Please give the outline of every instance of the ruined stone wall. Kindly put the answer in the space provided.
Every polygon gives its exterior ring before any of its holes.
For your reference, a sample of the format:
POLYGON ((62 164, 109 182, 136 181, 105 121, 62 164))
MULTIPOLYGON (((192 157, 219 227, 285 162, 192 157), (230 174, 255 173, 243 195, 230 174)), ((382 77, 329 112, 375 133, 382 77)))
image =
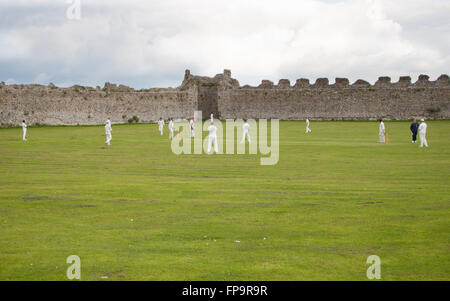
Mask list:
POLYGON ((450 119, 450 78, 446 75, 442 75, 435 81, 430 81, 428 76, 422 74, 416 83, 412 83, 410 77, 401 77, 398 82, 392 84, 390 78, 381 76, 374 86, 363 80, 358 80, 352 84, 346 78, 337 78, 335 84, 330 85, 327 78, 319 78, 313 85, 306 79, 299 79, 293 86, 287 79, 281 79, 276 86, 270 81, 264 79, 259 87, 240 86, 238 81, 232 78, 229 69, 213 77, 192 76, 188 69, 182 84, 177 88, 135 90, 125 86, 106 83, 103 89, 78 86, 67 88, 59 88, 51 84, 47 86, 37 85, 6 85, 0 82, 0 124, 5 125, 18 125, 23 118, 30 124, 66 125, 87 124, 103 124, 106 118, 110 117, 113 123, 127 123, 128 119, 137 116, 140 122, 151 122, 163 118, 186 119, 192 117, 195 110, 203 110, 203 118, 208 118, 211 111, 220 119, 249 118, 276 118, 284 120, 309 119, 327 119, 331 120, 352 119, 409 119, 413 117, 425 117, 431 119, 450 119))
POLYGON ((198 110, 202 110, 203 119, 210 118, 211 111, 215 116, 219 117, 218 102, 218 90, 217 86, 198 86, 198 110))
POLYGON ((337 120, 374 119, 380 118, 389 119, 409 119, 413 117, 423 117, 435 119, 446 119, 450 117, 450 85, 448 77, 444 75, 434 82, 430 82, 426 76, 421 77, 416 83, 412 84, 409 77, 401 78, 398 83, 391 83, 389 78, 381 77, 374 86, 361 80, 350 86, 347 79, 337 79, 335 84, 329 85, 327 79, 318 79, 314 85, 310 85, 308 80, 304 79, 297 80, 295 85, 291 86, 288 80, 282 80, 276 85, 269 81, 265 80, 257 87, 246 86, 237 89, 220 92, 218 105, 221 118, 276 118, 284 120, 311 119, 337 120))
POLYGON ((65 125, 88 124, 102 124, 110 116, 112 123, 125 123, 134 116, 138 117, 140 122, 149 122, 157 120, 161 117, 165 119, 171 117, 176 118, 189 118, 197 107, 196 93, 192 89, 181 91, 174 89, 152 89, 144 91, 127 91, 87 88, 83 87, 61 88, 33 85, 4 85, 0 90, 0 124, 5 125, 17 125, 23 118, 30 124, 65 125))
POLYGON ((442 118, 450 118, 449 106, 450 98, 450 88, 432 88, 425 89, 415 88, 381 88, 370 90, 366 88, 346 88, 338 90, 322 88, 324 89, 272 89, 268 90, 260 89, 243 89, 227 92, 219 98, 219 109, 221 118, 276 118, 286 120, 307 119, 332 119, 336 120, 345 119, 373 119, 377 118, 394 119, 409 119, 413 117, 442 118))

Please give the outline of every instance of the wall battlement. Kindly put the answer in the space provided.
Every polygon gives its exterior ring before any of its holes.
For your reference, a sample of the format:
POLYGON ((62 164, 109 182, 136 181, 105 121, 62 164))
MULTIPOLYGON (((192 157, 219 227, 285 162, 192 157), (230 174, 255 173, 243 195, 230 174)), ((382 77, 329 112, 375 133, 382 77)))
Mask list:
POLYGON ((249 89, 253 88, 274 89, 294 89, 317 88, 350 88, 354 87, 358 88, 363 87, 383 87, 387 88, 410 87, 450 87, 450 81, 448 75, 443 74, 435 81, 429 81, 429 75, 420 75, 418 79, 415 83, 411 83, 411 76, 401 76, 397 82, 392 82, 390 77, 385 76, 379 77, 375 84, 373 85, 366 81, 361 79, 359 79, 352 84, 350 82, 347 78, 336 78, 334 84, 330 84, 328 78, 320 78, 316 79, 315 83, 311 84, 309 79, 301 78, 296 80, 295 84, 293 86, 288 79, 280 79, 276 86, 271 80, 263 80, 259 86, 255 87, 247 85, 239 88, 249 89))
POLYGON ((386 76, 380 77, 373 85, 361 78, 352 83, 346 78, 336 78, 333 84, 326 78, 318 78, 314 83, 310 83, 309 79, 301 78, 292 83, 287 79, 280 79, 276 85, 271 80, 262 80, 260 85, 254 87, 247 85, 241 86, 237 80, 231 77, 231 71, 225 68, 224 72, 211 77, 192 75, 188 69, 180 86, 175 88, 155 88, 138 90, 125 86, 107 82, 103 87, 86 87, 77 85, 67 88, 60 88, 51 83, 47 86, 34 84, 25 85, 0 83, 0 124, 5 125, 18 125, 23 118, 30 124, 68 125, 83 124, 102 124, 107 117, 111 118, 113 123, 126 123, 130 117, 137 116, 141 122, 153 122, 160 118, 191 118, 195 110, 202 110, 205 118, 212 112, 220 118, 275 118, 288 120, 311 119, 339 120, 348 119, 409 119, 413 117, 423 117, 435 119, 450 119, 450 77, 444 74, 433 81, 426 75, 420 75, 414 84, 409 76, 401 76, 397 82, 392 82, 391 78, 386 76))

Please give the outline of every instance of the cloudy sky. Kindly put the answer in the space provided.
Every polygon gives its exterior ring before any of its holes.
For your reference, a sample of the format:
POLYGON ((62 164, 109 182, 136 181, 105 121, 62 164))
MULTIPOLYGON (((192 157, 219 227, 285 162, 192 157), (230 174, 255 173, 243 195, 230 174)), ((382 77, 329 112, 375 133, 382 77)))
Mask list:
POLYGON ((401 75, 411 75, 414 82, 419 74, 429 74, 434 81, 441 73, 450 74, 450 1, 446 0, 222 0, 169 0, 159 1, 137 0, 0 0, 0 80, 9 83, 54 83, 59 86, 69 86, 75 84, 102 86, 106 81, 124 84, 137 88, 178 86, 182 81, 185 69, 190 69, 193 74, 213 76, 227 67, 241 84, 258 85, 263 78, 277 82, 281 78, 287 78, 294 82, 298 78, 309 78, 313 83, 317 77, 328 77, 333 84, 335 77, 347 77, 352 82, 360 78, 374 83, 378 76, 389 75, 396 82, 401 75), (81 15, 77 18, 77 2, 79 2, 81 15))

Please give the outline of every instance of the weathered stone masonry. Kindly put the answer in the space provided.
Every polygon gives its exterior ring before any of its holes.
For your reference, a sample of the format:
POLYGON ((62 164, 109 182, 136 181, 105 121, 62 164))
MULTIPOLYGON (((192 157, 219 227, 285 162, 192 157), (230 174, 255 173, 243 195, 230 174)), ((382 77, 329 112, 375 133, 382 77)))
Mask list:
POLYGON ((106 83, 104 89, 78 86, 67 88, 59 88, 51 84, 47 86, 37 85, 10 85, 0 84, 0 123, 4 125, 18 125, 23 118, 30 124, 68 125, 81 124, 102 124, 107 117, 111 117, 112 123, 124 123, 134 116, 138 117, 140 122, 156 121, 159 117, 192 118, 194 110, 203 110, 203 118, 208 118, 211 111, 221 119, 234 118, 276 118, 284 120, 313 119, 335 120, 352 119, 409 119, 413 117, 424 117, 430 119, 446 119, 450 117, 449 105, 450 101, 450 78, 446 75, 442 75, 435 81, 430 81, 428 76, 423 75, 413 84, 410 77, 401 77, 397 83, 391 83, 390 77, 381 77, 373 86, 363 80, 358 80, 352 84, 346 78, 337 78, 334 84, 330 85, 328 79, 319 77, 313 85, 306 79, 298 79, 293 86, 287 79, 281 79, 277 85, 265 79, 258 87, 240 86, 238 81, 232 78, 229 69, 213 77, 192 76, 187 69, 182 84, 176 88, 136 90, 125 86, 106 83))

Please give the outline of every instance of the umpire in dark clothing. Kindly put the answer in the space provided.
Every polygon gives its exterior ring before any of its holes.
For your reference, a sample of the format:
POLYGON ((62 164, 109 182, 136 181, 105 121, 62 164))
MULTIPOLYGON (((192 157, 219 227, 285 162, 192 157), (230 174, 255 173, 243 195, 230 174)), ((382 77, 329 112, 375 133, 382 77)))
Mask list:
POLYGON ((410 129, 412 133, 412 143, 416 143, 416 141, 419 125, 416 120, 417 119, 414 119, 410 126, 410 129))

